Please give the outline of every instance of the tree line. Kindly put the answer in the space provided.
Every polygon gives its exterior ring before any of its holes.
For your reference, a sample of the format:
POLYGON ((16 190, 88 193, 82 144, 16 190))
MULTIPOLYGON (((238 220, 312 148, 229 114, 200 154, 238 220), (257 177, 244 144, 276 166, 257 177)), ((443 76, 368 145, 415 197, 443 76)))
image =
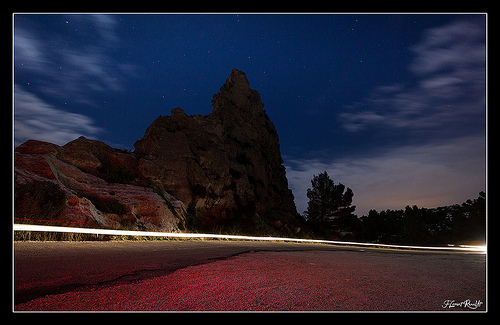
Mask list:
POLYGON ((353 191, 340 183, 336 185, 326 172, 315 175, 311 181, 312 187, 306 191, 309 200, 307 209, 302 216, 306 225, 319 237, 336 240, 353 240, 378 243, 417 245, 440 245, 466 243, 472 241, 485 241, 486 223, 486 193, 481 191, 476 199, 470 199, 461 204, 432 208, 420 208, 415 205, 413 207, 407 206, 403 209, 382 211, 370 210, 368 215, 358 218, 354 213, 356 207, 352 205, 353 191))

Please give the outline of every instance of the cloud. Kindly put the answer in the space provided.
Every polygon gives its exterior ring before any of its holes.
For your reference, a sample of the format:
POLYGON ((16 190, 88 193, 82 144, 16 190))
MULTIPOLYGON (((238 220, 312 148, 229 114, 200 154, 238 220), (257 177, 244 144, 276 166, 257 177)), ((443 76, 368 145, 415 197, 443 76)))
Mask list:
POLYGON ((14 137, 16 146, 30 139, 35 139, 62 145, 83 135, 87 137, 94 138, 103 130, 94 125, 94 121, 90 118, 82 114, 70 113, 55 107, 39 98, 35 95, 26 91, 21 87, 16 85, 14 95, 15 101, 14 122, 14 137))
POLYGON ((300 213, 307 209, 306 191, 311 185, 310 181, 312 177, 326 170, 336 183, 340 182, 353 190, 354 194, 353 204, 357 206, 355 213, 359 216, 367 214, 370 209, 382 210, 389 209, 400 209, 408 205, 417 205, 421 207, 433 207, 459 203, 477 196, 479 192, 485 190, 485 136, 470 136, 435 143, 415 146, 407 146, 393 149, 375 156, 355 159, 351 158, 337 161, 324 161, 318 159, 302 160, 286 160, 286 168, 289 185, 295 196, 295 202, 300 213))
POLYGON ((444 132, 452 133, 457 130, 462 130, 473 127, 482 119, 484 122, 485 106, 485 72, 486 52, 484 23, 460 20, 444 26, 430 29, 426 31, 421 41, 411 49, 415 56, 409 67, 415 81, 413 85, 409 86, 398 84, 382 86, 374 90, 371 96, 348 107, 346 112, 339 115, 339 119, 345 129, 352 132, 364 130, 370 127, 392 128, 396 131, 402 128, 409 132, 417 130, 421 133, 425 131, 433 135, 444 132))
POLYGON ((108 15, 55 15, 45 23, 54 25, 47 28, 37 25, 36 20, 31 20, 29 15, 16 15, 14 23, 14 76, 15 80, 14 113, 15 146, 29 139, 36 139, 60 144, 64 144, 82 135, 94 138, 105 130, 96 126, 94 121, 90 117, 65 111, 59 103, 66 102, 70 105, 82 105, 99 108, 101 101, 96 100, 96 95, 116 93, 125 90, 123 80, 136 73, 133 65, 113 59, 113 53, 119 46, 120 40, 116 31, 118 23, 116 16, 108 15))
POLYGON ((15 65, 20 68, 24 69, 31 72, 39 73, 43 72, 43 70, 48 61, 42 50, 42 44, 33 34, 26 30, 22 29, 15 29, 14 45, 14 49, 15 65))
MULTIPOLYGON (((115 43, 119 41, 118 37, 115 32, 115 28, 117 24, 116 20, 113 16, 101 14, 94 14, 88 16, 88 17, 96 28, 98 32, 104 41, 112 43, 115 43)), ((84 17, 86 16, 81 16, 84 17)))
POLYGON ((126 77, 134 74, 133 66, 113 59, 112 55, 121 42, 116 32, 117 21, 113 15, 75 15, 63 16, 55 16, 50 23, 59 24, 56 35, 46 28, 41 32, 36 26, 20 23, 15 24, 14 39, 14 57, 15 75, 31 80, 30 88, 60 101, 61 96, 71 96, 72 101, 99 106, 91 98, 94 92, 120 91, 124 90, 123 81, 126 77))
POLYGON ((64 61, 70 68, 62 77, 67 80, 73 79, 74 85, 70 85, 73 89, 78 84, 86 86, 87 90, 91 90, 104 91, 108 90, 113 91, 118 91, 122 89, 121 85, 117 77, 109 67, 114 67, 114 66, 110 58, 103 54, 97 51, 91 52, 83 52, 68 50, 64 57, 64 61))
POLYGON ((447 25, 431 29, 426 32, 422 41, 413 48, 416 58, 410 68, 417 75, 425 75, 437 73, 450 72, 472 68, 485 63, 485 26, 475 23, 467 21, 456 21, 447 25))

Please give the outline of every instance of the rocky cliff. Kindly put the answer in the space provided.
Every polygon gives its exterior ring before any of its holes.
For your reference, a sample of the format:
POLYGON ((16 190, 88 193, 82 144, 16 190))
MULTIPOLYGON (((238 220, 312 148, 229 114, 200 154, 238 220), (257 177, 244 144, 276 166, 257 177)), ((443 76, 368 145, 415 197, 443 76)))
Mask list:
POLYGON ((245 74, 234 68, 231 74, 212 101, 213 111, 208 115, 188 115, 180 108, 173 109, 170 116, 159 116, 147 129, 144 136, 134 144, 135 152, 128 152, 112 148, 101 142, 81 137, 63 146, 30 140, 15 149, 15 178, 17 186, 35 181, 49 181, 58 184, 66 193, 65 210, 57 217, 60 222, 77 222, 115 227, 172 231, 185 230, 214 231, 240 233, 273 233, 292 234, 300 231, 300 224, 281 157, 277 132, 263 108, 259 93, 251 88, 245 74))

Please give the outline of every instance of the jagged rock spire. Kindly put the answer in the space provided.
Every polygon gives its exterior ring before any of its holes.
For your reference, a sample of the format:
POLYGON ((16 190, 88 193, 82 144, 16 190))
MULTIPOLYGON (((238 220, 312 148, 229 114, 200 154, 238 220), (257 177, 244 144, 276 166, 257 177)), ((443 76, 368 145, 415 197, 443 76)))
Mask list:
POLYGON ((225 84, 220 88, 220 92, 214 95, 212 101, 213 113, 217 115, 227 114, 220 112, 231 110, 238 110, 245 115, 262 114, 263 105, 261 101, 260 94, 256 91, 250 88, 250 85, 245 73, 237 69, 233 69, 225 84))

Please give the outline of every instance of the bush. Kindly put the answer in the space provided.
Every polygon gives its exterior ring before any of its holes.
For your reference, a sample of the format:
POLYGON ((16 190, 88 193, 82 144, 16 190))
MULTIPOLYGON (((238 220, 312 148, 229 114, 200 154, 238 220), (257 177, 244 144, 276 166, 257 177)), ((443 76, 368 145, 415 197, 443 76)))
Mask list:
POLYGON ((65 206, 66 193, 55 183, 48 181, 34 181, 29 183, 21 184, 16 185, 15 190, 15 201, 14 199, 15 218, 25 219, 48 220, 56 220, 62 213, 65 206))
POLYGON ((86 194, 88 195, 84 195, 86 198, 90 200, 97 209, 103 212, 108 213, 113 213, 118 215, 122 215, 128 212, 126 206, 115 199, 102 199, 92 195, 86 194))
POLYGON ((116 183, 127 184, 133 181, 137 176, 137 175, 131 172, 121 165, 116 165, 118 166, 107 167, 109 168, 103 168, 103 170, 101 170, 101 177, 105 180, 111 183, 116 183))

